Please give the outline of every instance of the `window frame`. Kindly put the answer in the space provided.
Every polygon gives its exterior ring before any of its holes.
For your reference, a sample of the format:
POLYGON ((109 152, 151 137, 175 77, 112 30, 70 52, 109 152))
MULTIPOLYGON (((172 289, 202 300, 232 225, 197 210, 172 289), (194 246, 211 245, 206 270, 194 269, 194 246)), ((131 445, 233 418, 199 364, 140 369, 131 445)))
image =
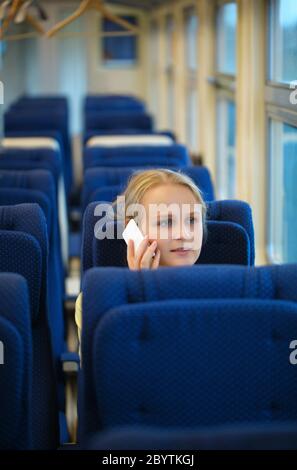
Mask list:
MULTIPOLYGON (((217 142, 216 149, 217 147, 216 170, 216 179, 218 187, 217 186, 217 191, 220 197, 225 199, 226 198, 230 199, 236 197, 236 175, 235 173, 234 190, 234 194, 232 197, 228 192, 228 184, 225 189, 227 193, 222 196, 222 191, 220 187, 220 177, 218 172, 221 167, 220 156, 219 148, 221 140, 221 135, 222 129, 219 128, 218 123, 220 116, 219 105, 220 107, 221 102, 225 102, 226 104, 229 102, 233 102, 235 107, 235 114, 237 110, 235 96, 232 91, 228 89, 218 88, 216 94, 216 138, 217 142)), ((226 121, 224 125, 225 130, 227 130, 227 136, 229 131, 226 121)), ((236 163, 236 133, 235 135, 235 165, 236 163)), ((225 169, 225 177, 227 170, 227 166, 225 169)))
POLYGON ((175 56, 174 45, 176 30, 176 19, 174 16, 173 12, 165 13, 164 22, 165 51, 166 59, 164 69, 166 85, 167 94, 166 99, 166 103, 167 124, 170 130, 174 130, 174 116, 176 103, 175 102, 175 56), (170 102, 170 96, 172 93, 172 99, 170 102), (169 27, 170 21, 171 23, 171 30, 169 27))
MULTIPOLYGON (((123 59, 104 59, 104 42, 105 38, 112 38, 121 39, 121 36, 113 36, 109 34, 105 34, 104 29, 104 18, 99 18, 99 29, 102 33, 100 37, 100 62, 103 69, 111 70, 113 69, 132 70, 138 68, 140 64, 140 56, 141 52, 140 41, 140 35, 131 33, 131 36, 134 36, 136 43, 135 42, 136 55, 135 59, 131 60, 123 59)), ((135 13, 127 14, 122 13, 118 16, 123 17, 133 17, 137 20, 135 24, 141 27, 141 17, 135 13)), ((126 32, 126 35, 122 37, 129 36, 129 32, 126 32)))
POLYGON ((157 118, 159 109, 158 105, 160 97, 159 81, 160 69, 160 61, 159 54, 155 52, 155 46, 159 50, 161 46, 161 27, 158 20, 155 18, 151 18, 149 24, 149 50, 150 64, 149 73, 150 77, 149 84, 149 92, 151 108, 155 118, 157 118))
MULTIPOLYGON (((216 133, 216 160, 215 164, 216 174, 216 182, 218 186, 218 194, 220 194, 221 190, 219 182, 220 180, 218 173, 220 166, 219 160, 220 158, 220 154, 218 150, 220 140, 218 122, 218 109, 220 100, 233 101, 236 108, 236 83, 238 71, 237 66, 235 75, 230 74, 219 71, 218 64, 218 55, 219 51, 218 46, 218 38, 216 34, 215 41, 216 48, 215 59, 215 71, 214 76, 208 78, 208 83, 214 86, 215 92, 216 121, 215 123, 216 133)), ((229 3, 236 4, 237 8, 236 42, 236 52, 238 47, 237 35, 238 29, 238 6, 236 0, 216 0, 215 17, 214 19, 216 26, 218 21, 218 12, 220 7, 229 3)), ((235 194, 236 192, 236 180, 235 182, 235 194)), ((236 59, 237 57, 237 51, 236 53, 236 59)))
MULTIPOLYGON (((224 72, 219 72, 218 61, 218 54, 219 50, 218 45, 218 38, 217 34, 215 39, 216 47, 215 62, 216 80, 224 86, 224 84, 228 86, 227 81, 232 88, 231 83, 236 76, 238 72, 237 68, 237 52, 236 55, 236 68, 235 75, 224 72)), ((218 12, 221 7, 228 4, 235 4, 237 8, 237 15, 236 36, 237 41, 238 22, 238 7, 237 0, 216 0, 215 18, 216 28, 216 33, 218 30, 218 12)), ((237 42, 236 40, 236 45, 235 50, 237 50, 237 42)))
MULTIPOLYGON (((272 206, 270 201, 272 180, 271 175, 271 129, 270 125, 271 121, 277 121, 297 128, 297 105, 290 103, 290 95, 294 90, 289 83, 275 81, 270 79, 272 67, 271 66, 272 61, 271 46, 272 37, 271 24, 271 18, 272 14, 271 10, 273 0, 268 0, 266 4, 266 37, 267 41, 266 54, 266 69, 265 92, 266 133, 266 174, 269 175, 266 193, 266 219, 265 242, 265 250, 268 261, 272 264, 280 263, 273 256, 273 245, 272 234, 270 229, 271 225, 271 216, 272 206)), ((296 72, 296 80, 297 78, 297 70, 296 72)))
POLYGON ((199 126, 199 91, 198 87, 199 67, 199 12, 196 4, 183 6, 182 12, 183 28, 184 42, 183 40, 184 48, 184 59, 183 63, 184 71, 184 92, 185 114, 185 138, 188 146, 191 152, 196 153, 198 152, 199 144, 199 134, 198 130, 199 126), (196 18, 197 25, 196 23, 195 52, 195 66, 193 67, 189 60, 189 55, 187 49, 190 41, 188 41, 188 32, 187 28, 189 19, 193 16, 197 17, 196 18), (193 136, 192 133, 192 128, 188 121, 192 122, 192 114, 190 117, 188 114, 190 110, 189 102, 193 93, 196 94, 195 99, 195 117, 194 115, 195 131, 193 136))
MULTIPOLYGON (((273 12, 271 6, 275 0, 266 0, 266 9, 267 7, 266 16, 266 39, 267 41, 266 60, 267 71, 266 76, 266 84, 269 86, 282 89, 290 89, 289 82, 283 82, 272 79, 273 73, 273 67, 275 64, 272 59, 271 50, 271 45, 275 45, 274 31, 271 28, 271 24, 274 19, 275 21, 276 12, 273 12)), ((297 71, 296 76, 293 80, 297 80, 297 71)))

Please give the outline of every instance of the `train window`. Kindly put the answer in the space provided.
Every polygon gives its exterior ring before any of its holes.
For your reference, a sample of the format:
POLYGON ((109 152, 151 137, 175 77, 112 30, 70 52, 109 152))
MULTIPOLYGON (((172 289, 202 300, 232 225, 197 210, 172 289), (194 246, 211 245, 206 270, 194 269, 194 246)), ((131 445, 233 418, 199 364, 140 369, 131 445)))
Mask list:
POLYGON ((235 198, 236 169, 235 140, 236 132, 236 116, 235 93, 236 69, 236 42, 237 20, 237 7, 236 2, 224 2, 218 6, 217 15, 217 70, 215 82, 217 89, 217 145, 216 178, 219 198, 235 198))
POLYGON ((158 117, 159 109, 159 90, 158 86, 159 74, 159 57, 158 53, 160 45, 160 30, 157 22, 153 20, 150 26, 150 39, 149 43, 150 49, 150 76, 151 78, 149 83, 150 87, 150 99, 152 110, 156 119, 158 117))
POLYGON ((191 151, 197 151, 198 144, 197 140, 198 134, 198 104, 197 81, 197 70, 198 40, 198 18, 194 8, 185 9, 185 54, 184 52, 186 71, 186 137, 187 143, 191 151))
POLYGON ((168 15, 166 18, 166 23, 165 27, 166 29, 165 33, 166 39, 166 70, 167 92, 167 119, 168 125, 170 129, 174 129, 174 31, 175 27, 173 15, 168 15))
MULTIPOLYGON (((7 43, 6 41, 0 40, 0 59, 1 61, 3 57, 6 52, 7 48, 7 43)), ((1 26, 1 20, 0 22, 0 28, 1 26)))
POLYGON ((217 164, 217 179, 219 192, 222 199, 233 198, 235 197, 235 153, 236 109, 235 102, 229 98, 225 98, 223 96, 218 99, 217 106, 217 122, 218 134, 217 151, 218 155, 217 164))
MULTIPOLYGON (((137 35, 130 34, 121 26, 105 18, 104 17, 102 25, 103 33, 115 33, 119 32, 122 33, 126 31, 127 35, 112 36, 114 37, 103 36, 102 40, 103 60, 104 65, 110 66, 123 66, 136 65, 138 58, 138 40, 137 35)), ((120 16, 124 19, 135 25, 138 25, 138 18, 134 16, 120 16)))
POLYGON ((198 18, 196 12, 194 8, 190 8, 185 10, 185 35, 186 39, 185 42, 186 48, 185 52, 186 64, 188 70, 197 70, 197 57, 198 51, 197 42, 198 36, 197 38, 198 32, 198 18))
POLYGON ((270 27, 270 80, 277 82, 283 82, 287 83, 297 79, 297 15, 296 0, 272 0, 270 3, 270 13, 269 17, 270 27))
POLYGON ((269 241, 269 257, 271 261, 276 263, 297 262, 297 246, 296 242, 297 224, 296 212, 297 202, 297 191, 296 187, 297 171, 297 128, 282 122, 275 119, 270 119, 270 157, 269 161, 270 173, 269 202, 270 200, 269 241))
POLYGON ((297 122, 296 91, 289 85, 296 85, 297 73, 297 9, 295 0, 270 0, 268 12, 269 28, 269 43, 268 55, 269 59, 266 88, 266 110, 269 121, 268 171, 268 208, 267 253, 270 261, 276 263, 297 262, 297 255, 296 235, 297 227, 296 211, 297 197, 297 191, 294 183, 297 177, 297 122))
POLYGON ((237 6, 235 2, 225 3, 219 6, 217 16, 217 68, 220 73, 235 75, 236 71, 236 39, 237 17, 237 6))

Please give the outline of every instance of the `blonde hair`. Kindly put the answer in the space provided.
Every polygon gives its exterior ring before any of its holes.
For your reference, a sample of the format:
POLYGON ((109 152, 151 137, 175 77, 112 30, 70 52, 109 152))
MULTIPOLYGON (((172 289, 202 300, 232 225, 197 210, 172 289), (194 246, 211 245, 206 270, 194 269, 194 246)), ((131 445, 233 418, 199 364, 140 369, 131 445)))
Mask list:
MULTIPOLYGON (((183 173, 167 169, 155 169, 151 170, 147 170, 135 172, 130 178, 127 186, 125 190, 122 194, 125 198, 125 205, 128 207, 133 204, 140 204, 146 192, 153 187, 163 184, 174 184, 181 185, 189 189, 202 207, 202 220, 204 233, 206 228, 206 206, 200 190, 191 178, 184 174, 183 173)), ((132 216, 127 218, 126 223, 133 217, 132 216)))

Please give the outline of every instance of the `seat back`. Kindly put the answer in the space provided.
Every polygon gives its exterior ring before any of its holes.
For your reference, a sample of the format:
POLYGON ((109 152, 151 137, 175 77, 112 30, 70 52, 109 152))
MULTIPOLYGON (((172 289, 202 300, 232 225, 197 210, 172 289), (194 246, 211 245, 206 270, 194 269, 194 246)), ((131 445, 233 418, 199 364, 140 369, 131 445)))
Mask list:
POLYGON ((48 95, 42 94, 44 95, 23 95, 15 102, 18 103, 27 104, 30 106, 34 105, 38 106, 47 105, 52 107, 59 106, 63 106, 66 110, 68 106, 68 100, 66 96, 60 95, 48 95))
POLYGON ((60 110, 48 112, 48 110, 41 111, 39 108, 34 108, 29 110, 10 110, 6 112, 4 117, 5 135, 11 137, 12 135, 27 136, 36 136, 51 137, 53 132, 59 134, 63 144, 63 153, 62 151, 64 175, 66 184, 68 191, 72 183, 72 168, 71 149, 70 136, 68 126, 68 118, 64 111, 60 111, 60 110))
MULTIPOLYGON (((3 173, 0 172, 0 183, 5 180, 9 189, 3 189, 0 186, 0 206, 7 206, 16 205, 24 203, 34 203, 40 206, 45 216, 49 242, 48 261, 48 295, 49 321, 52 333, 52 341, 56 357, 59 358, 65 350, 65 335, 63 311, 64 279, 64 275, 60 251, 59 250, 59 240, 57 236, 56 217, 56 213, 48 198, 40 191, 10 187, 9 180, 2 179, 3 173)), ((39 182, 42 184, 42 177, 39 182)))
POLYGON ((145 133, 147 131, 152 131, 154 125, 152 116, 143 112, 139 112, 138 110, 134 110, 122 112, 100 112, 91 110, 87 112, 85 116, 85 131, 99 131, 103 132, 112 130, 113 132, 121 130, 140 130, 145 133))
MULTIPOLYGON (((237 224, 229 222, 225 222, 207 221, 207 237, 198 260, 195 264, 236 264, 249 265, 250 257, 250 246, 248 237, 243 227, 237 224)), ((127 267, 127 246, 123 239, 118 239, 116 235, 115 238, 105 238, 101 239, 94 237, 92 244, 92 267, 98 266, 112 266, 127 267)), ((117 233, 117 228, 116 224, 112 224, 112 228, 108 225, 103 230, 107 230, 109 234, 117 233)), ((121 234, 123 230, 121 229, 118 233, 121 234)))
POLYGON ((85 114, 92 111, 105 113, 108 109, 108 112, 128 112, 132 111, 139 112, 145 112, 145 104, 140 100, 133 96, 125 95, 88 95, 85 99, 84 104, 84 108, 85 114))
MULTIPOLYGON (((101 168, 90 168, 85 171, 82 195, 82 210, 84 211, 86 207, 90 202, 99 201, 114 201, 118 195, 122 193, 126 187, 129 179, 136 171, 132 168, 101 168)), ((192 166, 194 167, 185 167, 177 170, 191 178, 199 188, 205 201, 211 201, 215 199, 214 189, 210 173, 207 168, 202 166, 200 167, 192 166)))
POLYGON ((170 428, 151 426, 124 426, 104 432, 99 432, 93 435, 85 444, 84 449, 91 450, 167 450, 214 450, 297 450, 297 439, 296 422, 288 422, 270 423, 264 424, 254 423, 243 425, 207 426, 197 427, 193 429, 185 428, 170 428))
POLYGON ((154 271, 133 271, 117 268, 92 269, 86 273, 83 285, 83 306, 81 428, 83 437, 96 431, 122 425, 143 425, 191 427, 197 426, 255 422, 297 421, 296 386, 297 376, 289 360, 289 346, 297 326, 297 265, 257 268, 229 266, 196 266, 189 268, 164 268, 154 271))
POLYGON ((33 170, 42 169, 51 171, 55 180, 55 184, 58 185, 58 182, 62 175, 62 164, 60 150, 49 148, 18 148, 20 147, 13 148, 9 147, 9 148, 2 147, 0 150, 0 169, 27 170, 33 170))
POLYGON ((56 131, 60 132, 63 138, 63 142, 65 143, 65 150, 69 148, 68 121, 64 111, 58 110, 51 110, 51 113, 46 110, 41 110, 38 108, 23 109, 15 111, 13 110, 8 110, 5 114, 5 132, 14 131, 33 131, 37 130, 42 131, 44 130, 49 131, 56 131))
POLYGON ((0 379, 1 398, 0 403, 1 426, 0 431, 0 450, 27 450, 32 448, 32 371, 33 365, 31 327, 31 314, 27 284, 22 276, 10 273, 0 273, 0 295, 1 299, 0 314, 0 366, 1 370, 0 379))
MULTIPOLYGON (((246 228, 246 225, 253 235, 253 226, 248 224, 241 225, 243 218, 236 215, 236 210, 234 210, 233 219, 228 212, 229 219, 222 220, 223 208, 220 213, 212 210, 212 205, 216 205, 216 201, 208 204, 209 210, 209 217, 220 214, 220 220, 212 219, 209 218, 207 222, 207 232, 198 261, 199 264, 242 264, 247 265, 251 264, 252 259, 251 252, 255 251, 251 244, 253 240, 246 228)), ((96 208, 98 204, 96 202, 89 204, 84 214, 83 222, 82 241, 82 253, 81 255, 83 272, 88 269, 95 266, 127 266, 126 255, 127 249, 121 235, 124 228, 120 221, 108 223, 108 232, 112 236, 101 239, 95 237, 96 224, 100 221, 100 217, 96 215, 96 208)), ((250 208, 245 202, 235 201, 239 203, 239 207, 244 207, 248 214, 250 213, 250 208)))
POLYGON ((29 293, 33 344, 32 393, 32 448, 37 449, 55 449, 59 442, 58 415, 57 382, 49 325, 46 288, 47 284, 44 252, 45 244, 40 244, 40 238, 46 239, 45 223, 41 222, 43 216, 39 207, 34 205, 31 211, 24 209, 23 205, 11 207, 0 207, 0 272, 9 272, 18 274, 24 277, 27 282, 29 293), (34 228, 34 236, 28 227, 31 223, 34 228), (17 230, 23 227, 24 231, 17 230), (34 216, 39 215, 38 219, 34 216))
POLYGON ((255 258, 255 247, 254 228, 253 221, 252 210, 249 204, 243 201, 237 200, 225 200, 221 201, 212 201, 207 204, 207 219, 214 220, 223 222, 227 221, 231 221, 243 227, 245 230, 248 236, 250 244, 250 255, 249 264, 254 266, 255 258))
POLYGON ((178 167, 183 167, 191 165, 191 161, 186 147, 180 144, 175 144, 168 146, 154 146, 112 147, 86 147, 84 151, 84 169, 95 167, 133 167, 134 169, 146 167, 154 167, 158 166, 171 168, 178 167))
POLYGON ((14 102, 10 106, 9 110, 14 111, 19 110, 17 111, 35 110, 39 112, 44 110, 48 110, 49 112, 58 110, 65 113, 68 120, 69 114, 68 101, 66 97, 60 96, 34 96, 24 95, 14 102))
MULTIPOLYGON (((30 190, 37 191, 45 195, 51 207, 51 214, 49 219, 47 219, 48 229, 50 226, 49 235, 49 241, 50 249, 57 251, 59 262, 62 263, 62 250, 60 235, 60 226, 62 222, 59 220, 58 213, 58 201, 59 197, 57 193, 57 190, 53 176, 49 171, 45 170, 19 171, 5 170, 0 170, 0 189, 11 188, 23 190, 30 190)), ((20 202, 30 202, 25 200, 25 192, 24 195, 24 200, 20 202)), ((61 265, 61 275, 62 273, 62 264, 61 265)))
MULTIPOLYGON (((29 170, 43 170, 51 172, 54 178, 55 186, 55 200, 54 204, 58 213, 58 227, 59 231, 58 236, 60 240, 60 248, 65 268, 67 267, 68 260, 69 242, 69 235, 67 213, 66 198, 65 188, 63 175, 59 153, 50 149, 28 149, 11 148, 0 150, 0 172, 7 170, 21 173, 16 176, 16 184, 20 187, 32 187, 33 181, 38 177, 38 173, 28 173, 29 170), (30 175, 29 182, 26 182, 26 174, 30 175), (24 170, 25 172, 20 172, 24 170)), ((41 187, 48 192, 45 186, 40 182, 36 188, 36 182, 34 188, 39 189, 41 187)), ((4 180, 8 179, 8 174, 4 173, 4 180)), ((5 181, 0 184, 7 185, 5 181)))

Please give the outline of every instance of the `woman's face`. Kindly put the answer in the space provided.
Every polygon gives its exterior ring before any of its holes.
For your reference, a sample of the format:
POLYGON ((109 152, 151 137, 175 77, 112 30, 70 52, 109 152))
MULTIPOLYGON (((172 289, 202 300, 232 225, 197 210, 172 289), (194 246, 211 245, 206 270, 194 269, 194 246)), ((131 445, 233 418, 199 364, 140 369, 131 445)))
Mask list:
POLYGON ((162 184, 149 189, 145 194, 141 202, 145 210, 145 215, 140 223, 140 227, 145 235, 148 235, 151 242, 156 240, 161 253, 160 262, 160 266, 178 266, 193 265, 197 260, 200 254, 201 250, 203 234, 202 215, 202 207, 190 189, 180 184, 162 184))

